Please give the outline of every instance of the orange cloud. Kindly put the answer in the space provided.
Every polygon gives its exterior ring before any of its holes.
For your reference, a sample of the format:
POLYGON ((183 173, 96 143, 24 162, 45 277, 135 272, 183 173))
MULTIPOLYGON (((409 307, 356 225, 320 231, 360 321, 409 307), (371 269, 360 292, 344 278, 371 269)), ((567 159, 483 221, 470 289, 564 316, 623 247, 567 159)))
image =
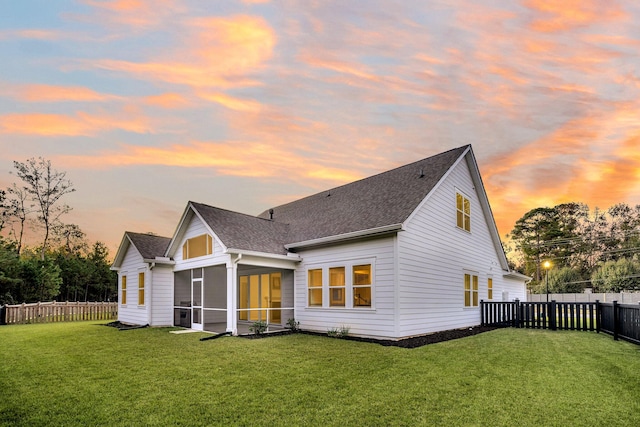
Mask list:
POLYGON ((215 102, 225 107, 236 111, 258 113, 261 109, 261 104, 252 100, 245 100, 220 93, 209 93, 201 91, 197 94, 203 99, 215 102))
POLYGON ((117 96, 102 94, 85 87, 73 86, 62 86, 34 84, 28 85, 6 85, 0 91, 6 93, 20 101, 31 102, 54 102, 77 101, 86 101, 90 102, 99 101, 104 101, 114 99, 120 99, 117 96))
POLYGON ((610 0, 566 0, 562 1, 552 0, 528 0, 524 2, 526 6, 538 13, 537 17, 531 22, 530 26, 533 30, 541 32, 552 32, 563 31, 575 28, 621 19, 626 16, 620 7, 610 0))
POLYGON ((254 85, 259 84, 254 80, 248 79, 246 76, 260 69, 271 56, 276 39, 273 31, 262 18, 246 16, 238 16, 227 18, 196 18, 187 22, 185 31, 190 32, 180 47, 176 48, 168 55, 171 59, 146 62, 133 62, 117 60, 100 60, 85 64, 89 66, 136 75, 147 80, 151 79, 201 88, 206 87, 228 88, 254 85))
POLYGON ((183 96, 179 94, 175 93, 164 93, 164 94, 149 96, 144 98, 145 103, 152 106, 156 106, 167 109, 176 109, 185 108, 191 105, 190 101, 183 96))
POLYGON ((184 7, 174 0, 109 0, 105 1, 87 0, 81 0, 86 4, 95 8, 97 14, 89 19, 104 24, 114 23, 128 26, 137 30, 143 29, 160 25, 170 19, 173 19, 183 11, 184 7))
POLYGON ((11 114, 0 116, 0 132, 10 134, 50 136, 92 136, 101 132, 118 129, 136 133, 153 132, 153 127, 150 119, 143 115, 134 108, 128 107, 118 114, 105 114, 101 115, 78 112, 73 116, 57 114, 42 114, 38 113, 18 114, 11 114))
POLYGON ((56 159, 58 163, 89 168, 101 168, 117 166, 156 165, 196 168, 214 168, 217 174, 224 175, 262 178, 287 177, 291 179, 308 178, 318 181, 346 182, 362 178, 350 168, 341 169, 325 166, 318 162, 311 162, 306 158, 273 144, 257 142, 231 141, 217 142, 194 141, 186 145, 174 145, 167 147, 127 146, 118 152, 103 152, 95 156, 62 156, 56 159), (260 159, 259 167, 255 162, 256 157, 260 159))

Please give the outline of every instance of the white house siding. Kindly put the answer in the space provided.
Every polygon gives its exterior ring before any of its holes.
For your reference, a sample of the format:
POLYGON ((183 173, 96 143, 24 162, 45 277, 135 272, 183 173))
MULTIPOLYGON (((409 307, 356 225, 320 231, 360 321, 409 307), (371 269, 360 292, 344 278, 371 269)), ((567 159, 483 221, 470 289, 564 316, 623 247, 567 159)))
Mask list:
POLYGON ((148 323, 152 326, 173 326, 173 266, 156 264, 154 268, 150 271, 150 278, 146 279, 147 283, 147 297, 150 301, 151 307, 151 316, 148 323))
POLYGON ((121 276, 127 276, 127 303, 124 305, 120 304, 118 312, 118 320, 124 323, 142 325, 149 324, 149 319, 148 304, 141 306, 138 305, 138 273, 144 271, 145 273, 145 295, 147 299, 150 293, 149 290, 150 277, 148 268, 141 255, 133 245, 129 245, 118 274, 118 295, 120 300, 122 293, 121 285, 122 283, 121 276))
POLYGON ((525 283, 521 280, 510 278, 505 277, 502 282, 502 288, 494 291, 494 296, 493 301, 513 301, 518 298, 521 301, 526 301, 526 287, 525 283))
MULTIPOLYGON (((395 265, 394 261, 395 237, 381 238, 334 246, 300 251, 299 254, 303 260, 295 271, 295 319, 300 322, 300 328, 324 333, 333 328, 348 327, 351 335, 383 338, 394 337, 395 331, 394 309, 395 285, 395 265), (354 308, 350 309, 330 307, 317 308, 308 306, 307 294, 307 272, 309 268, 330 267, 338 267, 347 264, 358 264, 361 260, 373 262, 373 283, 372 292, 373 304, 372 308, 354 308)), ((324 281, 328 279, 325 274, 324 281)))
POLYGON ((405 225, 405 231, 398 234, 399 336, 409 336, 481 324, 479 308, 464 308, 464 273, 478 275, 479 285, 479 299, 487 299, 487 278, 493 278, 494 300, 500 300, 501 296, 496 290, 512 289, 512 284, 506 285, 497 252, 492 240, 487 220, 484 215, 466 161, 461 161, 439 185, 427 200, 405 225), (471 233, 456 227, 456 189, 469 199, 471 206, 471 233))

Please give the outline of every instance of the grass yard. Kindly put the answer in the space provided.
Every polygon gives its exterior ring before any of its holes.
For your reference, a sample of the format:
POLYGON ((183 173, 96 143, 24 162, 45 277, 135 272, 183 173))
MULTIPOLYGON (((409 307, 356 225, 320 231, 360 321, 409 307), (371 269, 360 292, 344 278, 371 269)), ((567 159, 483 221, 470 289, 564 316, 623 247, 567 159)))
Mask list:
POLYGON ((257 340, 229 337, 200 342, 201 333, 173 335, 166 329, 144 329, 120 331, 90 322, 0 326, 0 425, 319 425, 516 425, 520 426, 579 425, 640 425, 640 347, 596 333, 502 329, 454 341, 407 349, 300 334, 257 340))

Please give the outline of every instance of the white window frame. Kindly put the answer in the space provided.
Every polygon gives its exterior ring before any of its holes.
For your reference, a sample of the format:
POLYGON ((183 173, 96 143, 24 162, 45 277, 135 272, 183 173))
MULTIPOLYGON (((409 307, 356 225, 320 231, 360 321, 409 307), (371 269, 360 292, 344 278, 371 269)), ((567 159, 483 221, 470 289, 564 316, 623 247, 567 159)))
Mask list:
POLYGON ((307 309, 340 310, 355 310, 359 311, 375 309, 376 265, 375 258, 357 258, 330 262, 324 262, 320 264, 310 264, 306 267, 304 272, 305 276, 306 306, 307 309), (371 266, 371 306, 354 306, 353 301, 354 296, 353 275, 353 266, 367 265, 371 266), (329 286, 329 269, 343 267, 345 268, 345 284, 344 288, 345 296, 345 306, 330 306, 330 291, 339 288, 329 286), (309 291, 311 289, 308 282, 309 270, 322 270, 322 306, 313 306, 309 305, 309 291))
POLYGON ((471 207, 471 199, 462 191, 457 188, 455 190, 455 200, 456 224, 456 228, 471 234, 471 220, 472 216, 471 207), (458 196, 461 196, 463 199, 463 210, 458 209, 458 196), (469 212, 467 215, 464 211, 464 203, 465 199, 469 205, 469 212), (462 222, 462 226, 458 225, 458 214, 462 214, 463 221, 462 222), (468 225, 468 231, 465 226, 465 225, 468 225))
POLYGON ((137 284, 136 291, 137 303, 138 307, 145 307, 148 298, 146 285, 147 281, 147 274, 146 269, 139 269, 137 272, 137 278, 136 282, 137 284), (143 290, 144 300, 142 304, 140 302, 140 290, 143 290), (143 274, 143 282, 141 288, 139 279, 141 274, 143 274))
POLYGON ((479 276, 478 272, 468 270, 464 270, 462 283, 463 289, 463 305, 465 309, 477 309, 479 306, 479 291, 480 285, 479 276), (469 289, 469 305, 466 304, 466 295, 467 291, 466 286, 466 276, 470 276, 469 289), (477 289, 473 290, 474 278, 475 277, 477 284, 477 289), (473 298, 475 292, 476 298, 476 303, 474 306, 474 300, 473 298))

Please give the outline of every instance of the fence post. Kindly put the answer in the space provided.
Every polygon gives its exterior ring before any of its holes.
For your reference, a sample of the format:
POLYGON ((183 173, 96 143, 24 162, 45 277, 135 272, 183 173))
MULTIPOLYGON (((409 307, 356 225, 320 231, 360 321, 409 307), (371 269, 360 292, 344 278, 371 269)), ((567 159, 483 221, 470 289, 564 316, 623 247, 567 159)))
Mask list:
POLYGON ((557 308, 555 299, 550 302, 549 313, 549 325, 550 329, 555 331, 557 329, 556 318, 556 310, 557 308))
POLYGON ((601 310, 600 302, 597 298, 595 304, 595 311, 596 331, 598 333, 600 333, 601 325, 601 315, 602 317, 601 310))
POLYGON ((520 328, 520 303, 519 299, 515 299, 515 305, 514 307, 515 311, 515 315, 513 320, 515 324, 513 326, 517 328, 520 328))
POLYGON ((481 299, 480 301, 481 317, 481 326, 485 326, 485 309, 484 300, 481 299))
POLYGON ((613 300, 613 321, 614 325, 613 330, 614 328, 613 334, 614 340, 618 340, 619 339, 618 335, 619 331, 619 325, 618 327, 619 319, 618 304, 617 300, 613 300))

